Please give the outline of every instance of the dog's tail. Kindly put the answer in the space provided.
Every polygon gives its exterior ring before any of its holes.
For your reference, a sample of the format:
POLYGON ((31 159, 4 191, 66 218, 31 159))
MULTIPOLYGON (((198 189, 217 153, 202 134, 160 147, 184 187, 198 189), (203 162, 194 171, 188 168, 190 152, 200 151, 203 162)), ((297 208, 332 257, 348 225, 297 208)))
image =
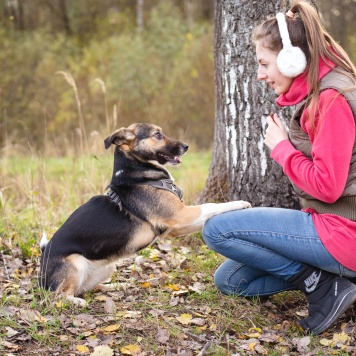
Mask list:
POLYGON ((47 235, 45 231, 44 231, 42 235, 42 237, 40 243, 40 248, 42 252, 44 251, 48 243, 47 235))

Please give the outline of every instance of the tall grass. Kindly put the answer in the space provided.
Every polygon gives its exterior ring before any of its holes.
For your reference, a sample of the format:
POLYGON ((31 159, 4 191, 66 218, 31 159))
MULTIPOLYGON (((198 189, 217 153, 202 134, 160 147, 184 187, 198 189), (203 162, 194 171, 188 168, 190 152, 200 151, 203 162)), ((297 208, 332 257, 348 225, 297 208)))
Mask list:
MULTIPOLYGON (((41 157, 35 154, 28 157, 10 156, 0 158, 0 208, 1 213, 0 232, 2 237, 15 238, 19 241, 32 243, 40 238, 42 231, 46 231, 49 236, 69 215, 75 209, 94 195, 105 194, 105 190, 111 179, 113 160, 113 154, 111 150, 103 152, 99 147, 97 151, 86 155, 75 155, 64 157, 41 157)), ((183 158, 183 162, 179 168, 171 167, 170 172, 176 178, 176 182, 184 191, 184 201, 189 204, 193 203, 199 192, 203 188, 208 172, 210 153, 197 151, 189 152, 183 158)), ((97 137, 98 142, 103 140, 97 137)))

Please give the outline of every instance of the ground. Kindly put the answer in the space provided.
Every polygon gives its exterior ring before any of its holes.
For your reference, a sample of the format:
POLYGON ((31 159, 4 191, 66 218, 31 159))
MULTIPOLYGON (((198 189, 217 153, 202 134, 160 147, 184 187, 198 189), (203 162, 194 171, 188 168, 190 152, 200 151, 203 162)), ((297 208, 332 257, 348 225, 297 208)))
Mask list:
POLYGON ((264 299, 249 299, 222 295, 213 285, 213 272, 222 259, 204 245, 199 234, 183 238, 161 241, 133 257, 120 261, 111 282, 117 283, 117 288, 111 292, 92 291, 83 296, 88 303, 88 307, 81 308, 72 305, 53 293, 39 289, 37 283, 39 247, 32 247, 29 251, 15 244, 11 238, 1 239, 0 277, 1 281, 0 328, 0 355, 143 355, 177 355, 181 356, 202 355, 343 355, 356 354, 355 333, 355 308, 350 308, 332 329, 317 337, 303 334, 296 321, 306 316, 307 306, 305 298, 298 291, 288 292, 264 299))

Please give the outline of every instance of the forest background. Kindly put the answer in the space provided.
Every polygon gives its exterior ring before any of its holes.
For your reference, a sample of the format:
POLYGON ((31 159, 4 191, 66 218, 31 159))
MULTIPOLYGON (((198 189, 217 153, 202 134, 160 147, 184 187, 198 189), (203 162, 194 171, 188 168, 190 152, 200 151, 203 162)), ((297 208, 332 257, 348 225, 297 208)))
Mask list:
MULTIPOLYGON (((151 122, 162 126, 167 134, 183 139, 201 149, 210 149, 212 145, 214 125, 214 83, 213 50, 214 12, 213 0, 79 0, 75 1, 59 0, 0 0, 0 148, 3 155, 26 154, 31 150, 44 152, 48 155, 66 155, 84 150, 81 142, 92 148, 102 144, 102 139, 114 128, 128 125, 134 122, 151 122)), ((356 47, 355 0, 324 0, 317 2, 328 29, 350 54, 355 63, 356 47)))

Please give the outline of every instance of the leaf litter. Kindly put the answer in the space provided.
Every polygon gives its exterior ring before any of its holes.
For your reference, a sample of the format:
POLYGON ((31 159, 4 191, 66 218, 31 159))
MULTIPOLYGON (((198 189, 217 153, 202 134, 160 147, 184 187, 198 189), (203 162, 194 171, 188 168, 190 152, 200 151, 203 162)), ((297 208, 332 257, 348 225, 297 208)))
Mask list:
POLYGON ((74 307, 57 295, 39 290, 37 286, 37 278, 39 257, 37 249, 32 249, 33 256, 25 258, 19 246, 0 239, 0 292, 2 299, 0 306, 0 330, 2 337, 0 348, 0 355, 35 355, 48 353, 52 355, 92 355, 96 356, 127 355, 147 356, 158 355, 202 356, 207 355, 267 355, 271 353, 285 355, 345 354, 356 354, 355 331, 355 309, 351 308, 335 326, 319 337, 305 336, 296 322, 307 313, 305 300, 297 293, 290 293, 255 302, 247 299, 223 296, 213 289, 213 265, 211 274, 195 267, 195 259, 205 260, 205 246, 200 245, 193 251, 180 241, 161 241, 138 255, 119 261, 112 283, 117 283, 117 289, 105 292, 93 290, 84 296, 90 305, 86 308, 74 307), (209 293, 219 294, 217 300, 209 301, 209 293))

